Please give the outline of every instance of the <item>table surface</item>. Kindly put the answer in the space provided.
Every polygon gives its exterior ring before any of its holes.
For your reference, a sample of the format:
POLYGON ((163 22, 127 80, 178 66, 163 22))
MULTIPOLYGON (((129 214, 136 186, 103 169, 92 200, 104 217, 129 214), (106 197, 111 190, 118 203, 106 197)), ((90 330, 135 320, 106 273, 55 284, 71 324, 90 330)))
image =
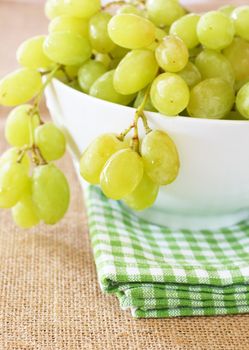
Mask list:
MULTIPOLYGON (((70 159, 67 155, 60 164, 64 170, 71 184, 72 196, 70 209, 64 220, 55 227, 40 226, 30 231, 19 230, 13 223, 9 211, 1 211, 0 218, 0 350, 48 350, 104 349, 168 350, 245 350, 249 348, 249 315, 226 317, 209 317, 181 318, 158 320, 133 320, 128 312, 121 311, 115 297, 102 295, 98 286, 88 235, 87 221, 79 185, 70 159)), ((34 4, 21 4, 0 0, 0 76, 16 67, 15 56, 15 49, 20 42, 27 37, 45 32, 47 23, 42 13, 42 5, 38 3, 34 4)), ((6 149, 3 133, 3 128, 7 110, 0 106, 0 153, 6 149)))

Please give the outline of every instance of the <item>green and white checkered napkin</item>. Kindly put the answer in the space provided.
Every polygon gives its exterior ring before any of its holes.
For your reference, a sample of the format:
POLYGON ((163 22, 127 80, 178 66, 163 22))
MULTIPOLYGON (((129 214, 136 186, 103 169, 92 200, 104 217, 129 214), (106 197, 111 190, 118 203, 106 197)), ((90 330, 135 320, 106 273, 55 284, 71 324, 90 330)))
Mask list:
POLYGON ((249 312, 249 222, 244 222, 235 226, 214 231, 204 230, 197 231, 183 230, 174 230, 145 222, 123 208, 121 203, 106 199, 97 187, 90 186, 86 192, 90 232, 99 281, 103 291, 116 294, 123 309, 130 308, 133 316, 139 318, 152 317, 156 318, 180 316, 215 315, 223 315, 249 312))

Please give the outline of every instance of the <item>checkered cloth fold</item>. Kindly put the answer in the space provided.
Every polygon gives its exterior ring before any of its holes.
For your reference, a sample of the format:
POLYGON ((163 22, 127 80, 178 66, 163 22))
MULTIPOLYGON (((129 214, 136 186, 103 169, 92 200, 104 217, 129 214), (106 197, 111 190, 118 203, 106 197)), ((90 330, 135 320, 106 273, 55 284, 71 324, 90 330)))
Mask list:
POLYGON ((176 230, 151 224, 137 217, 126 209, 120 203, 106 199, 98 187, 89 186, 86 191, 90 233, 98 276, 101 288, 104 292, 113 293, 117 296, 123 309, 131 308, 132 316, 139 318, 156 318, 180 316, 215 315, 236 314, 249 312, 249 222, 243 222, 234 226, 218 230, 201 230, 197 231, 183 230, 176 230))

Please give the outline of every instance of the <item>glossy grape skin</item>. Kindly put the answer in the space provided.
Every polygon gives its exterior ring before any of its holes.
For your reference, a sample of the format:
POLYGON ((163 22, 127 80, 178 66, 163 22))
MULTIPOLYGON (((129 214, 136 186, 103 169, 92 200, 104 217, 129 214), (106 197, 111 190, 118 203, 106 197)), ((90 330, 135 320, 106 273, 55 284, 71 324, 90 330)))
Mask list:
POLYGON ((134 50, 130 52, 122 59, 117 68, 114 75, 114 88, 120 93, 126 95, 135 93, 141 90, 151 83, 157 74, 159 68, 153 52, 149 50, 134 50), (136 74, 132 74, 133 71, 136 74))
MULTIPOLYGON (((140 106, 144 99, 145 95, 145 93, 147 89, 145 89, 138 92, 136 99, 134 103, 134 107, 137 108, 140 106)), ((144 111, 150 111, 155 112, 157 111, 153 105, 151 101, 151 100, 150 96, 149 96, 144 107, 144 111)))
POLYGON ((70 199, 70 195, 69 186, 67 181, 64 175, 54 164, 50 163, 50 164, 37 167, 34 170, 32 178, 32 195, 33 201, 36 207, 39 218, 47 224, 51 225, 55 224, 63 218, 68 208, 70 199))
POLYGON ((197 67, 193 63, 189 61, 183 70, 179 71, 178 74, 186 83, 190 88, 191 88, 197 84, 202 80, 202 77, 200 72, 197 67))
POLYGON ((189 55, 188 50, 186 46, 182 40, 175 35, 165 36, 161 43, 156 49, 156 58, 158 63, 160 67, 164 69, 165 71, 174 73, 179 71, 183 69, 186 65, 188 61, 189 55))
POLYGON ((118 104, 127 105, 135 98, 135 94, 125 95, 121 94, 115 90, 113 82, 114 80, 114 75, 115 71, 113 70, 112 70, 107 72, 95 81, 93 85, 91 86, 90 91, 90 95, 94 97, 118 104))
POLYGON ((85 38, 78 34, 75 34, 71 32, 53 32, 48 35, 45 41, 43 46, 45 54, 53 61, 60 64, 67 65, 79 65, 91 57, 91 47, 88 39, 85 38))
POLYGON ((233 20, 235 27, 236 34, 242 38, 248 41, 249 41, 249 6, 241 6, 234 9, 234 10, 231 15, 231 17, 233 20))
POLYGON ((184 16, 175 21, 170 28, 170 34, 178 36, 179 38, 183 40, 188 49, 191 49, 195 47, 199 44, 199 40, 197 34, 197 25, 199 21, 200 17, 199 15, 192 13, 184 16))
POLYGON ((152 103, 157 110, 161 113, 169 116, 173 116, 177 115, 181 112, 187 107, 189 100, 189 89, 185 81, 179 76, 173 73, 163 73, 156 78, 152 84, 150 95, 152 103))
POLYGON ((107 69, 104 64, 101 63, 94 60, 90 60, 86 62, 85 62, 78 72, 78 81, 81 88, 85 93, 89 93, 91 87, 95 81, 105 73, 106 73, 107 69))
POLYGON ((133 192, 138 185, 142 179, 143 175, 143 162, 141 157, 136 152, 129 148, 121 150, 112 155, 107 162, 104 167, 101 173, 100 180, 100 185, 103 192, 107 197, 112 199, 119 200, 123 198, 133 192))
POLYGON ((232 85, 234 85, 235 77, 233 69, 230 62, 225 56, 218 52, 214 50, 207 50, 202 51, 196 58, 195 63, 200 72, 203 79, 213 78, 220 77, 228 82, 232 85))
POLYGON ((124 148, 127 148, 127 145, 119 140, 115 134, 103 134, 97 138, 92 142, 81 156, 80 165, 80 172, 82 177, 88 182, 92 184, 100 184, 100 175, 106 163, 111 156, 116 152, 124 148))
POLYGON ((138 211, 144 210, 152 206, 157 198, 157 197, 159 190, 159 186, 153 182, 152 181, 146 173, 145 172, 141 181, 134 191, 123 199, 124 203, 132 209, 138 211))
POLYGON ((162 131, 158 130, 154 130, 148 134, 147 134, 143 140, 141 148, 141 153, 144 163, 144 168, 146 173, 154 183, 161 186, 171 184, 177 177, 179 172, 180 164, 179 156, 175 145, 173 141, 168 134, 162 131))
POLYGON ((160 27, 169 26, 175 21, 179 18, 183 16, 185 13, 184 9, 182 8, 178 2, 179 1, 171 0, 147 0, 146 3, 146 8, 148 12, 149 17, 156 25, 160 27))
POLYGON ((40 73, 33 69, 26 68, 22 68, 13 72, 2 78, 0 82, 0 105, 9 106, 13 106, 25 103, 32 99, 40 90, 42 85, 42 82, 40 73))
POLYGON ((240 89, 236 97, 236 108, 239 112, 244 118, 249 119, 249 83, 247 83, 240 89))
POLYGON ((191 91, 189 104, 187 108, 188 113, 192 117, 204 118, 213 119, 219 119, 224 117, 231 109, 235 100, 233 88, 229 83, 224 80, 220 78, 213 78, 204 80, 195 86, 191 91))
POLYGON ((224 48, 230 45, 233 39, 235 32, 233 23, 231 19, 221 12, 217 11, 211 11, 201 16, 197 26, 197 33, 199 40, 203 46, 210 49, 219 50, 224 48))
POLYGON ((108 31, 109 35, 113 42, 122 47, 130 49, 136 49, 143 48, 150 45, 154 41, 155 37, 155 26, 149 21, 143 17, 131 14, 121 14, 113 16, 108 25, 108 31))
POLYGON ((31 140, 30 135, 30 130, 31 124, 33 132, 40 124, 40 120, 38 115, 31 116, 32 105, 25 104, 27 105, 21 105, 12 110, 8 116, 5 126, 5 137, 9 144, 16 147, 22 147, 26 145, 30 145, 31 140))
POLYGON ((101 9, 101 1, 99 0, 63 0, 48 0, 46 3, 45 7, 45 11, 46 15, 49 19, 52 19, 63 14, 75 17, 84 18, 89 18, 91 17, 101 9))
POLYGON ((35 129, 35 143, 38 147, 44 159, 48 162, 62 158, 65 153, 66 147, 66 140, 64 134, 54 124, 50 122, 51 123, 46 123, 42 125, 35 129))
MULTIPOLYGON (((0 160, 0 169, 6 164, 14 163, 18 163, 17 162, 20 156, 20 150, 17 148, 14 147, 10 148, 1 155, 0 160)), ((28 153, 25 153, 20 163, 24 168, 25 172, 28 174, 30 170, 30 159, 27 154, 28 153)))
POLYGON ((49 33, 58 32, 63 32, 67 31, 71 32, 75 34, 78 34, 86 38, 88 38, 89 32, 89 25, 88 20, 80 18, 78 18, 66 15, 65 15, 60 16, 55 18, 50 22, 48 30, 49 30, 49 33))

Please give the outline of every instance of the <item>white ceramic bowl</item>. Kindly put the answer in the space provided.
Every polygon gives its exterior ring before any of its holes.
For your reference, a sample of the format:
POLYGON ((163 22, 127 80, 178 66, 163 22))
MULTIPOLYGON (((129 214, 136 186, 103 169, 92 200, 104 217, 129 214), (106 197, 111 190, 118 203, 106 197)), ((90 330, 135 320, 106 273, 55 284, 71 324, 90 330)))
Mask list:
MULTIPOLYGON (((136 214, 154 223, 177 228, 197 229, 203 228, 217 228, 234 224, 249 217, 249 121, 233 121, 200 119, 181 117, 167 117, 156 113, 146 112, 151 128, 156 128, 166 131, 172 137, 176 144, 179 152, 181 164, 180 173, 177 179, 173 184, 161 188, 157 202, 152 208, 136 214)), ((77 163, 80 154, 96 136, 106 132, 115 132, 119 133, 131 124, 136 109, 118 105, 94 98, 73 89, 54 79, 46 92, 48 107, 55 122, 67 132, 70 148, 77 163)))

